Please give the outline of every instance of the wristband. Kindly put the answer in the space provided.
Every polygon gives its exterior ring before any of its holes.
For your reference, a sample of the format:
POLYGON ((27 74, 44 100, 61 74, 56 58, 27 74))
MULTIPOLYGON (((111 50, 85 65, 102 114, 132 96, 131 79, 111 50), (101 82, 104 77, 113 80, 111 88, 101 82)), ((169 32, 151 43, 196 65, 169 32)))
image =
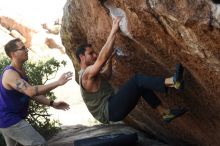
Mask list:
POLYGON ((49 106, 52 106, 54 102, 54 100, 50 100, 49 106))

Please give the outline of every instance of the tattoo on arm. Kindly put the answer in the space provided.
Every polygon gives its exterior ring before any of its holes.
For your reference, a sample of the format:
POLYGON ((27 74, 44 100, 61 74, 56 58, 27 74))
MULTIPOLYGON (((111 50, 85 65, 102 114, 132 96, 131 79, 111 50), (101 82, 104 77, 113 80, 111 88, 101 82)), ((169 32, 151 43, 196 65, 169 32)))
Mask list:
POLYGON ((38 95, 39 95, 38 86, 35 86, 35 94, 38 95))
POLYGON ((24 89, 25 91, 28 87, 28 85, 26 81, 22 80, 17 80, 16 83, 16 90, 21 91, 19 92, 24 92, 24 89))

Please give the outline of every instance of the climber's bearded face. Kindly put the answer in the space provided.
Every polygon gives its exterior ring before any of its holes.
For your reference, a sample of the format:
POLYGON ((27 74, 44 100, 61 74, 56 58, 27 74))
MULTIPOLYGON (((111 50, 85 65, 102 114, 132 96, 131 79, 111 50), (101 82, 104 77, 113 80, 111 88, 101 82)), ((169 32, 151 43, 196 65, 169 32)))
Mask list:
POLYGON ((84 57, 85 61, 84 59, 86 65, 89 66, 89 65, 93 65, 95 62, 97 58, 97 54, 94 50, 93 48, 89 47, 87 47, 85 53, 85 57, 84 55, 85 59, 84 57))

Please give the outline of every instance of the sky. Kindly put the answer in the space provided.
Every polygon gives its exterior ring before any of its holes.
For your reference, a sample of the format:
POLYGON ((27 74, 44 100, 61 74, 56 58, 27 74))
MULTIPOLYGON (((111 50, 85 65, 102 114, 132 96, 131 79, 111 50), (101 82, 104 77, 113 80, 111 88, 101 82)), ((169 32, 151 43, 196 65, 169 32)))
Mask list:
POLYGON ((0 0, 0 15, 2 15, 6 13, 14 15, 18 15, 22 16, 22 18, 36 23, 54 20, 55 19, 60 16, 61 17, 63 13, 63 6, 65 5, 66 1, 67 0, 0 0))

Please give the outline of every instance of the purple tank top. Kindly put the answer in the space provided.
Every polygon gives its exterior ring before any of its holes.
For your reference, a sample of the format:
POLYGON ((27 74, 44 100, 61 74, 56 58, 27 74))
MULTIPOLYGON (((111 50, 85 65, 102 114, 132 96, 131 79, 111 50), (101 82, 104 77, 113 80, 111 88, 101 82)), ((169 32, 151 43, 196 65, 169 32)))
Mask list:
POLYGON ((27 77, 23 77, 15 68, 11 66, 7 66, 0 77, 0 128, 6 128, 13 125, 17 123, 23 119, 28 115, 29 97, 26 95, 19 92, 15 90, 9 90, 3 87, 2 82, 2 76, 4 72, 5 71, 9 69, 16 71, 21 77, 23 79, 26 81, 28 81, 27 77))

